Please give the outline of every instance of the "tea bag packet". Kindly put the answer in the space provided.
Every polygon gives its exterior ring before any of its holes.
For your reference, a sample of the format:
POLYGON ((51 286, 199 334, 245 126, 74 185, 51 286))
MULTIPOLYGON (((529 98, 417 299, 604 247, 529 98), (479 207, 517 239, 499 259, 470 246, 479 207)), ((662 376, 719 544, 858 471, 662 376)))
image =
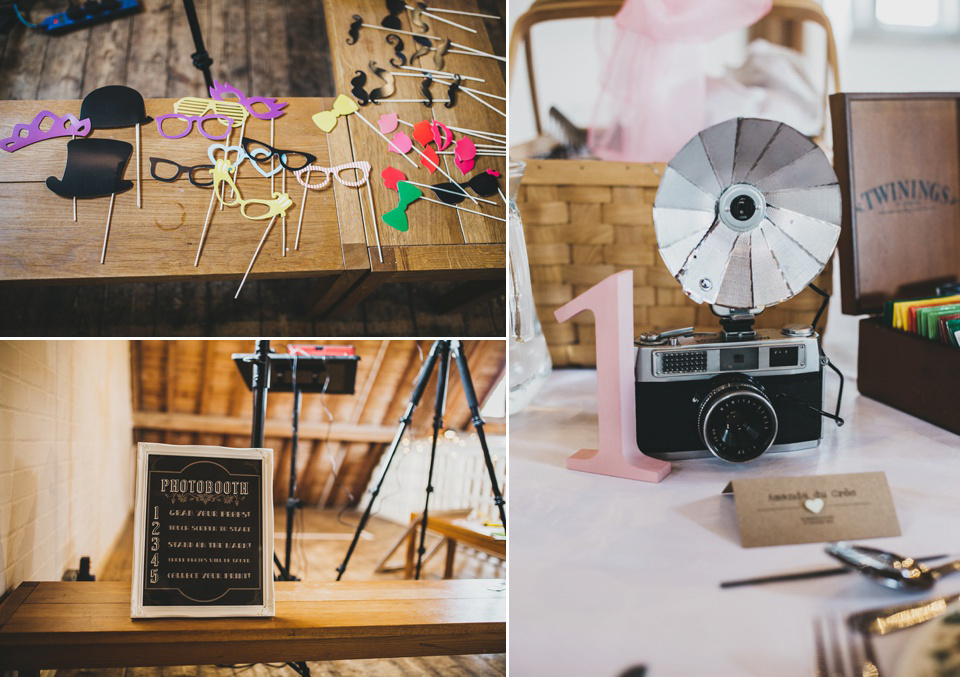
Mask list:
POLYGON ((923 337, 927 339, 956 347, 957 343, 956 337, 949 330, 949 322, 960 319, 960 294, 950 294, 938 296, 889 301, 885 303, 882 321, 886 326, 923 337))

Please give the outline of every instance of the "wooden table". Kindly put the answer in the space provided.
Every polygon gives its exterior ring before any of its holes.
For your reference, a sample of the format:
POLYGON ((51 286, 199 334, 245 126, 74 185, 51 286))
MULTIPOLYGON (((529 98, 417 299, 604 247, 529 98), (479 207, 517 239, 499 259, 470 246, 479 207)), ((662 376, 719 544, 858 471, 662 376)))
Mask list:
MULTIPOLYGON (((193 131, 183 139, 172 140, 160 136, 154 122, 141 126, 142 210, 136 207, 136 187, 116 196, 105 263, 99 264, 109 198, 78 200, 78 222, 73 222, 72 200, 57 196, 43 184, 48 176, 63 177, 67 137, 43 141, 0 156, 0 195, 5 206, 0 226, 0 281, 68 283, 241 279, 268 222, 244 219, 238 208, 215 209, 198 267, 193 265, 212 190, 193 187, 184 175, 173 184, 151 178, 149 157, 157 156, 188 166, 209 163, 207 147, 214 142, 193 131)), ((303 189, 289 172, 285 186, 294 203, 286 215, 287 255, 282 256, 282 221, 278 218, 254 266, 251 277, 327 277, 326 294, 312 304, 321 313, 341 297, 360 271, 366 273, 370 267, 363 228, 357 219, 341 218, 342 204, 367 197, 336 182, 328 189, 308 191, 299 250, 295 248, 296 227, 303 189)), ((331 166, 353 160, 348 133, 344 125, 325 135, 309 119, 320 110, 330 108, 331 99, 295 98, 289 100, 286 114, 276 121, 274 148, 303 150, 318 156, 317 164, 331 166)), ((15 123, 29 123, 40 110, 79 114, 80 101, 0 101, 0 138, 9 136, 15 123)), ((270 179, 263 177, 246 160, 239 170, 238 186, 245 198, 270 198, 270 179)), ((249 116, 244 136, 270 142, 269 123, 249 116)), ((120 139, 135 144, 133 127, 93 131, 89 136, 120 139)), ((146 112, 153 117, 173 111, 174 98, 146 100, 146 112)), ((135 151, 126 170, 125 179, 136 179, 135 151)), ((234 131, 232 144, 239 144, 239 130, 234 131)), ((276 190, 281 190, 281 175, 275 176, 276 190)))
MULTIPOLYGON (((460 543, 497 557, 502 560, 506 560, 506 538, 495 538, 483 527, 460 517, 439 515, 429 517, 427 530, 443 537, 442 543, 446 546, 444 574, 445 580, 453 577, 456 547, 460 543)), ((410 580, 414 575, 416 550, 420 529, 418 528, 422 521, 422 515, 413 515, 408 533, 405 566, 405 577, 410 580)))
POLYGON ((0 669, 97 668, 147 666, 226 664, 253 662, 310 661, 505 652, 506 648, 505 583, 501 580, 307 582, 276 582, 277 614, 272 619, 130 619, 130 585, 126 583, 24 582, 0 605, 0 669))
MULTIPOLYGON (((448 181, 439 170, 431 175, 419 165, 419 157, 413 150, 407 155, 418 163, 416 168, 395 153, 387 152, 387 143, 369 127, 352 116, 361 115, 374 125, 382 114, 396 112, 402 120, 412 123, 431 118, 452 126, 505 134, 505 118, 461 92, 452 109, 438 103, 429 108, 419 103, 392 103, 391 99, 422 99, 419 77, 396 77, 396 93, 377 105, 369 104, 345 120, 356 157, 370 161, 375 167, 374 207, 377 214, 371 218, 368 203, 351 203, 349 218, 364 221, 370 270, 347 295, 344 305, 355 303, 386 282, 444 279, 463 280, 464 299, 491 293, 504 293, 505 280, 505 223, 420 200, 407 209, 410 231, 401 233, 381 224, 380 215, 398 204, 398 194, 384 187, 378 173, 388 166, 402 170, 410 180, 430 185, 448 181), (382 262, 376 247, 374 226, 379 223, 382 262)), ((379 26, 387 12, 382 0, 359 0, 349 3, 323 0, 338 92, 350 95, 356 70, 367 72, 367 92, 383 84, 368 68, 371 61, 390 71, 399 70, 389 63, 395 52, 386 41, 387 31, 361 27, 357 44, 347 45, 348 30, 354 14, 361 15, 365 23, 379 26)), ((502 63, 494 59, 447 53, 443 71, 484 78, 485 83, 465 82, 466 86, 500 96, 506 96, 502 63)), ((457 15, 443 16, 478 30, 475 34, 425 18, 431 35, 437 35, 488 53, 495 53, 481 19, 457 15)), ((501 172, 501 187, 506 195, 506 163, 503 157, 478 157, 475 170, 466 176, 457 169, 451 155, 440 155, 442 166, 451 177, 461 182, 488 168, 501 172)), ((504 218, 506 209, 496 195, 497 206, 466 200, 459 206, 504 218)), ((476 0, 448 0, 442 7, 478 12, 476 0)), ((411 36, 401 35, 408 59, 416 47, 411 36)), ((435 82, 432 91, 436 99, 445 99, 447 87, 435 82)), ((414 31, 409 11, 400 16, 404 31, 414 31)), ((412 65, 422 68, 434 68, 432 54, 412 65)), ((490 98, 488 102, 503 110, 506 103, 490 98)), ((423 189, 427 197, 436 198, 430 189, 423 189)), ((401 125, 400 129, 410 135, 412 129, 401 125)), ((474 137, 475 143, 489 143, 474 137)))

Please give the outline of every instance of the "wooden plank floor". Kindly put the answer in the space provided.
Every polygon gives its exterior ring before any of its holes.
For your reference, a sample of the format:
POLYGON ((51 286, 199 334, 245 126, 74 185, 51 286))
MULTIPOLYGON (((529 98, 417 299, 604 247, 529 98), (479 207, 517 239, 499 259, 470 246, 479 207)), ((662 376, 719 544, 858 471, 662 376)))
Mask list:
MULTIPOLYGON (((504 298, 500 296, 451 313, 439 314, 434 307, 444 294, 457 288, 457 283, 386 284, 360 306, 337 318, 313 321, 302 312, 315 291, 312 280, 250 280, 241 299, 234 301, 235 281, 107 285, 38 286, 0 285, 0 334, 12 336, 93 336, 372 335, 393 336, 442 335, 503 336, 505 332, 504 298)), ((109 84, 125 84, 139 90, 144 97, 204 96, 202 76, 191 64, 193 45, 180 0, 145 0, 143 13, 58 37, 48 37, 17 25, 0 35, 0 99, 81 98, 92 89, 109 84)), ((336 96, 322 0, 196 0, 206 45, 214 61, 213 76, 260 96, 336 96)), ((37 21, 62 8, 62 1, 41 0, 33 5, 32 18, 37 21)), ((502 24, 485 22, 492 42, 501 54, 505 38, 502 24)), ((482 0, 485 10, 505 16, 505 0, 482 0)))
MULTIPOLYGON (((305 580, 333 580, 336 575, 335 569, 341 562, 359 515, 349 512, 338 518, 337 511, 306 508, 295 530, 292 571, 305 580)), ((486 677, 505 674, 506 660, 503 654, 335 661, 308 664, 314 677, 351 677, 355 676, 396 677, 415 675, 456 675, 486 677)), ((249 677, 268 674, 292 676, 293 671, 282 666, 255 665, 251 666, 192 666, 103 670, 58 670, 57 677, 77 677, 88 675, 163 677, 172 675, 188 677, 227 677, 234 674, 249 677)), ((369 521, 366 533, 373 537, 361 539, 344 576, 354 581, 404 577, 402 572, 374 574, 375 564, 404 529, 399 526, 375 516, 369 521)), ((133 523, 129 521, 111 555, 105 563, 92 565, 98 580, 130 580, 132 565, 133 523)), ((455 578, 492 578, 505 576, 505 570, 496 559, 480 555, 469 555, 462 549, 458 555, 455 578)), ((275 514, 276 547, 282 556, 285 515, 279 508, 275 514)), ((425 578, 442 578, 443 557, 437 555, 425 568, 425 578)), ((402 551, 395 562, 402 564, 402 551)))

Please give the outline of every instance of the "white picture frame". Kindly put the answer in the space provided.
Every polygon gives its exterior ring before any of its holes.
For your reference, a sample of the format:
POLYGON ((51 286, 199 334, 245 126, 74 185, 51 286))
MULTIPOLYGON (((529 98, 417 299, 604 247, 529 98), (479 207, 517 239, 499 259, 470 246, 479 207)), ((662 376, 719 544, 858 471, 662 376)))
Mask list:
POLYGON ((138 446, 136 483, 134 548, 131 602, 131 618, 184 617, 208 618, 213 617, 275 617, 275 598, 273 572, 274 538, 273 487, 273 449, 250 449, 195 445, 174 445, 140 442, 138 446), (145 574, 147 554, 145 546, 147 523, 149 460, 150 455, 171 456, 195 456, 216 463, 216 459, 260 460, 262 472, 260 476, 260 519, 261 525, 260 572, 261 604, 227 605, 208 604, 163 606, 144 604, 145 574))

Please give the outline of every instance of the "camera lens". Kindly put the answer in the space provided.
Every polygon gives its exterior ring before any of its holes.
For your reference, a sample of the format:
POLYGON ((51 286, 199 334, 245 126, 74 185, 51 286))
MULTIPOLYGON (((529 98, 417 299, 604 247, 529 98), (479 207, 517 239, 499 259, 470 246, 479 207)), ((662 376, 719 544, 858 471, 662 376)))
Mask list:
POLYGON ((777 435, 778 421, 773 405, 761 387, 749 381, 740 379, 720 385, 713 390, 701 401, 698 422, 699 433, 708 450, 719 458, 732 462, 745 462, 758 458, 772 445, 777 435))
POLYGON ((740 195, 732 200, 730 204, 730 210, 733 217, 739 221, 747 221, 753 217, 757 209, 757 206, 753 199, 747 195, 740 195))

